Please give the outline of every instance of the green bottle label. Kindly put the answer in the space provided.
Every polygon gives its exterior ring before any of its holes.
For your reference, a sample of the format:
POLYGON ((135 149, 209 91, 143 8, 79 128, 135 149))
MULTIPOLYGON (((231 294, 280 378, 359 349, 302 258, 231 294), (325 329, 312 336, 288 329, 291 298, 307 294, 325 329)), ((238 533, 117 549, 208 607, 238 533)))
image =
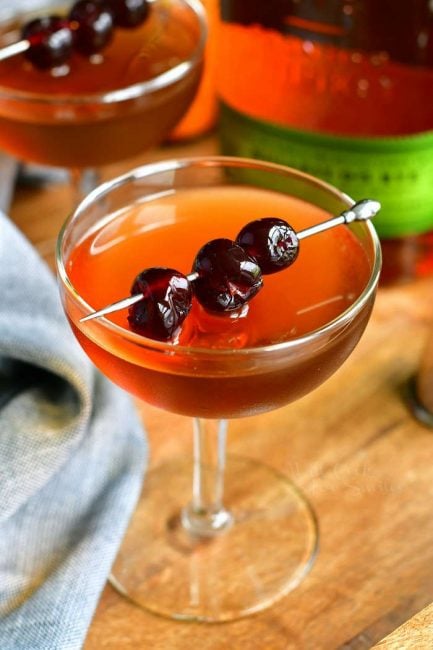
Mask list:
POLYGON ((379 200, 383 208, 375 219, 376 229, 382 238, 400 237, 424 233, 433 229, 433 131, 408 136, 396 137, 361 138, 333 136, 295 130, 243 115, 222 102, 220 129, 222 150, 224 154, 266 160, 290 166, 327 181, 356 200, 371 198, 379 200))

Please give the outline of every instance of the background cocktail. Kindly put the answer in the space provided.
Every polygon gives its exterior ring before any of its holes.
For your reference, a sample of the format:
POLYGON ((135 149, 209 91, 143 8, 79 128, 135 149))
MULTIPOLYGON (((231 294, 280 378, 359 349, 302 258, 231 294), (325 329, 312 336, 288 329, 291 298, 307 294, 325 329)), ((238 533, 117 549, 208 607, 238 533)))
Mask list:
POLYGON ((195 451, 192 501, 189 477, 192 468, 182 462, 156 468, 147 479, 143 497, 121 549, 115 568, 114 585, 141 607, 178 619, 213 621, 231 620, 263 609, 296 586, 310 568, 317 548, 317 522, 306 500, 288 480, 260 463, 224 457, 225 424, 222 418, 250 415, 285 404, 319 385, 346 360, 366 326, 373 304, 380 266, 380 250, 373 228, 365 222, 337 228, 302 242, 299 257, 289 269, 265 278, 263 290, 249 303, 248 313, 237 318, 208 316, 195 305, 186 320, 178 342, 162 342, 142 337, 126 328, 126 313, 83 323, 79 320, 106 303, 126 296, 136 274, 148 265, 168 265, 189 273, 196 250, 212 237, 231 237, 251 219, 266 216, 285 218, 298 230, 346 209, 351 201, 330 186, 301 173, 275 165, 239 159, 215 158, 167 162, 143 167, 98 188, 85 199, 62 230, 58 248, 58 267, 65 310, 80 343, 105 374, 128 390, 165 409, 195 416, 195 451))
MULTIPOLYGON (((99 53, 90 57, 74 52, 67 64, 54 72, 36 69, 21 54, 0 62, 0 148, 23 160, 72 169, 96 168, 132 157, 160 142, 185 112, 193 98, 200 78, 205 32, 202 12, 199 5, 192 0, 154 0, 148 18, 141 26, 129 29, 116 28, 110 44, 99 53)), ((0 46, 20 39, 16 25, 4 26, 0 46)), ((26 23, 32 16, 24 15, 21 22, 26 23)), ((54 13, 55 8, 49 6, 47 13, 54 13)), ((68 10, 72 2, 62 6, 68 10)))

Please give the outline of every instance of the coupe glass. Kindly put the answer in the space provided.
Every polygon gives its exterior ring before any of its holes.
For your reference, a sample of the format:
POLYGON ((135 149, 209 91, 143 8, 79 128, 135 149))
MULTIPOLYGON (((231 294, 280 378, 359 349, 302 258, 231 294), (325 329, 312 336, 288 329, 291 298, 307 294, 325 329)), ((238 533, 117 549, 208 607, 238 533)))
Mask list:
MULTIPOLYGON (((359 297, 338 317, 308 334, 272 345, 231 349, 195 348, 147 339, 104 318, 79 322, 96 308, 74 286, 68 274, 68 261, 76 246, 103 221, 119 218, 130 208, 162 197, 197 188, 263 187, 296 197, 336 215, 354 203, 334 188, 306 174, 274 164, 243 159, 218 157, 171 161, 144 166, 97 188, 81 203, 63 227, 58 240, 57 261, 63 305, 77 339, 102 372, 130 392, 166 410, 193 417, 194 453, 192 462, 178 459, 155 468, 146 476, 144 490, 113 569, 112 584, 134 603, 155 613, 180 620, 221 621, 236 619, 263 609, 297 586, 311 567, 316 554, 318 538, 317 520, 304 495, 284 476, 259 461, 225 455, 227 420, 277 408, 311 391, 336 371, 355 347, 367 323, 373 306, 380 266, 380 247, 372 224, 360 221, 349 226, 368 259, 369 276, 359 297)), ((157 210, 152 213, 152 228, 168 216, 157 210)), ((206 242, 206 214, 204 210, 202 236, 206 242)), ((109 247, 109 239, 100 244, 109 247)))
MULTIPOLYGON (((39 91, 40 79, 46 78, 49 72, 35 71, 29 89, 21 90, 18 81, 23 68, 30 65, 22 62, 22 55, 18 55, 9 61, 0 63, 0 148, 20 160, 69 169, 76 201, 84 197, 99 181, 99 171, 103 166, 136 156, 162 141, 186 111, 194 96, 200 79, 206 35, 206 24, 202 4, 196 0, 153 0, 151 10, 153 24, 142 27, 146 32, 133 60, 121 64, 139 70, 134 75, 140 78, 138 82, 103 92, 80 91, 77 79, 73 80, 74 87, 65 94, 55 90, 58 80, 54 77, 49 85, 45 80, 39 91), (172 47, 171 43, 192 43, 190 55, 184 61, 177 58, 171 67, 150 78, 147 62, 160 47, 172 47), (173 24, 170 33, 163 25, 173 24), (10 64, 15 66, 10 72, 5 66, 10 64)), ((25 14, 0 26, 0 47, 20 39, 18 26, 36 16, 25 14)), ((99 71, 98 62, 106 57, 108 62, 116 57, 115 45, 110 45, 92 60, 99 71)), ((75 62, 80 74, 85 75, 84 57, 76 56, 75 62)), ((122 38, 139 38, 134 30, 120 30, 122 38)), ((51 4, 44 13, 56 13, 56 7, 51 4)), ((58 14, 64 11, 65 3, 59 4, 58 14)))

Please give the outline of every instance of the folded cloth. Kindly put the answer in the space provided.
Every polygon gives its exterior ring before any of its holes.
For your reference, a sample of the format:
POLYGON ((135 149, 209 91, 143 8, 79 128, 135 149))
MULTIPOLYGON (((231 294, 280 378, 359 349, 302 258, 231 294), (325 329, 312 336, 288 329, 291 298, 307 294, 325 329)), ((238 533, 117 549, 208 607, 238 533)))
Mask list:
POLYGON ((18 13, 26 11, 34 11, 40 9, 45 9, 51 5, 59 4, 59 0, 1 0, 0 13, 0 21, 12 19, 18 13))
POLYGON ((141 426, 128 396, 98 373, 76 343, 63 314, 54 277, 16 227, 0 212, 0 582, 0 650, 57 650, 81 648, 98 600, 139 493, 146 456, 146 447, 141 426))

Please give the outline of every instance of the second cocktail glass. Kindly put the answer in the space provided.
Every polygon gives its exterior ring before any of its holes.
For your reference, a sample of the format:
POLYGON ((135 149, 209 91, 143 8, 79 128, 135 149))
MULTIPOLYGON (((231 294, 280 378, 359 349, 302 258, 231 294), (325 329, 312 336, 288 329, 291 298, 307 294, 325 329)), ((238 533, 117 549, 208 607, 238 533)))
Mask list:
POLYGON ((101 186, 86 198, 65 225, 59 238, 57 260, 64 308, 78 341, 103 373, 130 392, 159 407, 194 417, 194 462, 174 461, 153 469, 146 478, 144 491, 115 564, 112 581, 116 588, 135 603, 155 613, 181 620, 221 621, 235 619, 264 609, 295 587, 310 570, 317 550, 317 522, 311 507, 299 490, 285 477, 266 465, 247 459, 225 457, 227 419, 256 414, 282 406, 313 390, 337 370, 355 347, 370 317, 380 270, 380 246, 370 223, 355 223, 318 242, 316 250, 326 262, 318 274, 311 251, 294 263, 309 273, 308 279, 295 276, 308 296, 316 273, 318 291, 333 278, 340 293, 316 304, 303 304, 299 332, 285 332, 280 341, 267 342, 264 330, 274 331, 293 298, 286 286, 278 293, 283 276, 267 280, 262 291, 263 305, 271 306, 265 290, 278 296, 271 318, 258 314, 251 344, 240 336, 224 338, 225 325, 219 316, 201 325, 198 317, 199 343, 168 343, 145 338, 127 329, 126 314, 80 323, 93 310, 124 296, 133 280, 128 265, 133 258, 162 261, 167 247, 176 264, 185 264, 197 241, 205 242, 209 235, 231 236, 230 230, 254 217, 254 210, 263 217, 292 206, 295 223, 304 211, 308 218, 337 214, 351 206, 351 200, 330 186, 307 175, 277 165, 239 159, 213 158, 172 161, 145 166, 101 186), (347 257, 347 267, 337 267, 331 251, 321 251, 321 244, 339 242, 347 257), (326 315, 302 331, 302 318, 312 319, 324 307, 326 315), (107 261, 98 266, 97 257, 107 261))
MULTIPOLYGON (((70 169, 76 198, 81 198, 97 184, 99 170, 104 166, 136 156, 162 141, 186 111, 194 97, 200 78, 206 34, 204 11, 198 0, 152 0, 147 21, 135 28, 116 28, 111 42, 96 55, 88 56, 74 52, 67 63, 52 70, 38 70, 20 53, 0 63, 0 148, 22 161, 70 169)), ((35 18, 35 14, 24 14, 15 22, 0 26, 0 47, 20 40, 20 26, 35 18)), ((45 15, 65 13, 65 3, 59 3, 58 11, 51 4, 45 15)))

